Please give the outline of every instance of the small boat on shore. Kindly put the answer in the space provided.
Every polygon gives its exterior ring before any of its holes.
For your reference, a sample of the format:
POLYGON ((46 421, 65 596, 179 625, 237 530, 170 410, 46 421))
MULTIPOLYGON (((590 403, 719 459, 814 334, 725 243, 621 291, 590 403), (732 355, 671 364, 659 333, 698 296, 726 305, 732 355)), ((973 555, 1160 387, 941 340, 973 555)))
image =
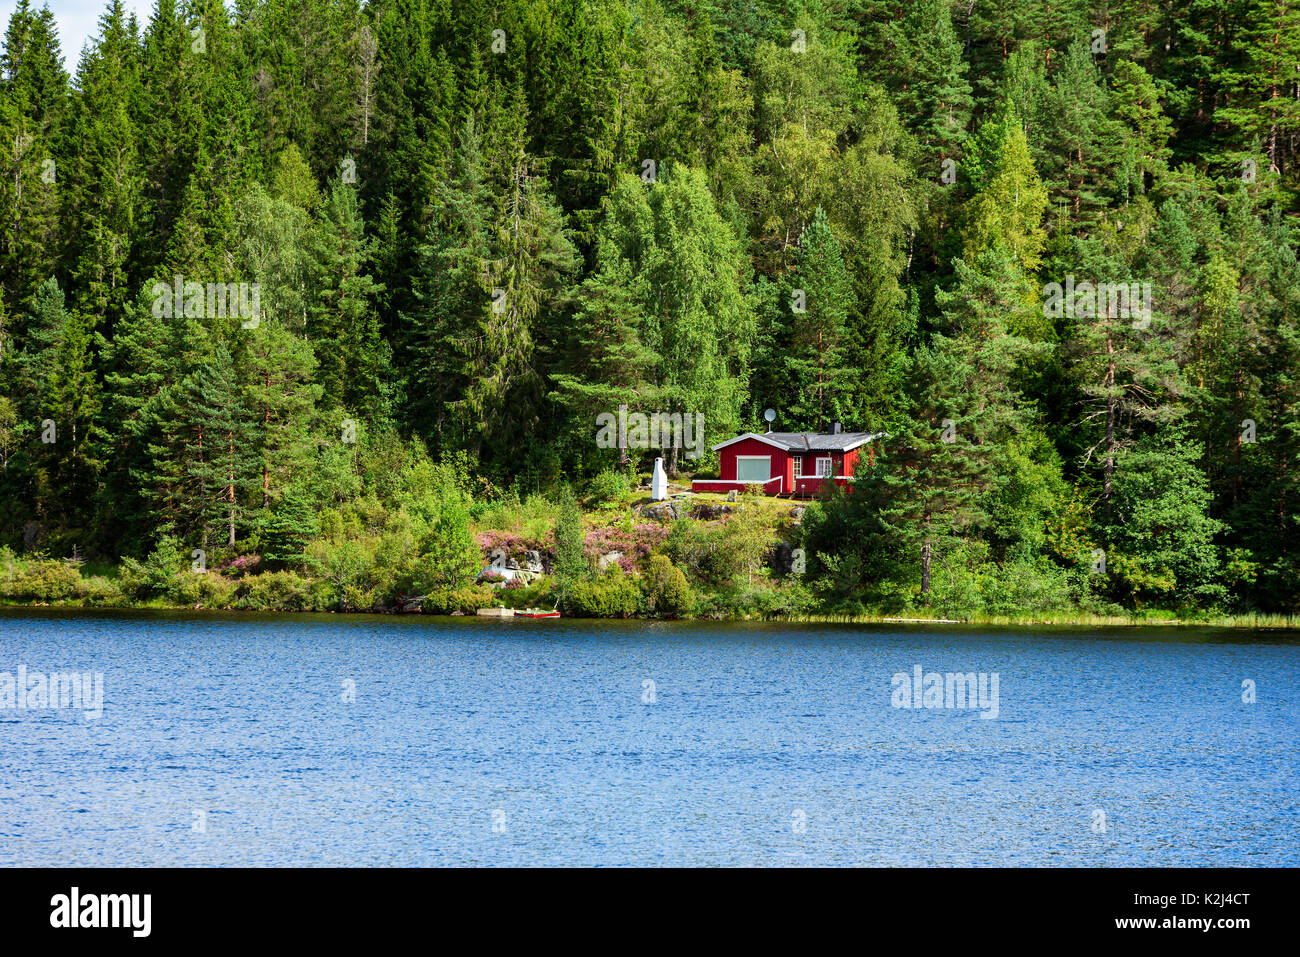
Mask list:
POLYGON ((533 618, 560 618, 561 614, 558 610, 530 609, 518 609, 514 613, 516 617, 533 618))

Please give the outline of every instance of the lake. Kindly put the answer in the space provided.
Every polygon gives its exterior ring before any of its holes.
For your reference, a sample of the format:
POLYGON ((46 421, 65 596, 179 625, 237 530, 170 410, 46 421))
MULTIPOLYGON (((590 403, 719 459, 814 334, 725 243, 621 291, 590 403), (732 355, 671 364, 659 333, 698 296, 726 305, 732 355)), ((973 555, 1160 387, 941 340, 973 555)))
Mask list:
POLYGON ((0 707, 0 865, 934 865, 1300 865, 1300 643, 1293 633, 1203 629, 989 628, 960 625, 806 626, 766 623, 656 623, 357 616, 283 616, 8 609, 0 612, 0 680, 10 677, 10 707, 0 707), (85 708, 43 706, 40 693, 17 708, 18 668, 28 686, 54 672, 102 673, 102 714, 95 718, 87 679, 85 708))

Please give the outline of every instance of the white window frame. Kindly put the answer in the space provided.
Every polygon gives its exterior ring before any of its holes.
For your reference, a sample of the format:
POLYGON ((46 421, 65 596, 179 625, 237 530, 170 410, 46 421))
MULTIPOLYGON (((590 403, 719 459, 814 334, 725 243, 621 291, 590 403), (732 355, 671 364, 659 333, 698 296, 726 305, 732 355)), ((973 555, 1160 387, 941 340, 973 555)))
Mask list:
POLYGON ((749 484, 765 484, 772 479, 771 468, 771 456, 747 455, 737 455, 736 474, 735 482, 749 484), (763 461, 767 463, 766 474, 761 480, 749 478, 741 478, 741 461, 763 461))
POLYGON ((802 468, 802 455, 795 455, 793 458, 793 477, 797 479, 803 477, 802 468))
POLYGON ((828 478, 833 476, 833 459, 830 457, 818 457, 816 460, 816 478, 828 478))

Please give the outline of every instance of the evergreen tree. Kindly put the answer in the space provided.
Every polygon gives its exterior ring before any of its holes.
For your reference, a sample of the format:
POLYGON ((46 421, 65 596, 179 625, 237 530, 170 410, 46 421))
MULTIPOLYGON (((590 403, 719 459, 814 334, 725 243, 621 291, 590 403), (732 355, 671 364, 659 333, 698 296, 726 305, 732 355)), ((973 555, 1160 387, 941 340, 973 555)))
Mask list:
POLYGON ((98 473, 102 465, 95 455, 95 423, 100 397, 93 366, 92 331, 88 322, 65 305, 64 293, 53 277, 41 285, 31 303, 27 337, 18 359, 26 415, 42 424, 31 440, 40 442, 29 455, 35 488, 35 510, 43 519, 71 526, 80 526, 81 504, 93 495, 98 473))
POLYGON ((375 243, 366 237, 355 188, 336 181, 323 208, 321 220, 314 238, 315 301, 309 309, 308 335, 315 341, 318 365, 317 376, 328 406, 341 405, 373 414, 378 413, 383 386, 381 380, 391 352, 381 338, 378 317, 372 306, 379 287, 368 273, 375 243))
POLYGON ((800 240, 796 265, 788 281, 792 286, 789 324, 778 351, 784 356, 783 384, 792 401, 788 413, 792 428, 818 431, 831 419, 838 420, 848 413, 853 371, 847 364, 849 317, 856 305, 840 246, 834 237, 824 211, 818 208, 800 240))
POLYGON ((1048 201, 1047 193, 1034 167, 1023 130, 1011 114, 1004 132, 1000 155, 989 177, 988 184, 970 202, 969 218, 964 234, 963 258, 969 263, 978 259, 983 252, 999 247, 1004 249, 1017 267, 1027 274, 1032 274, 1039 266, 1046 237, 1041 223, 1048 201))

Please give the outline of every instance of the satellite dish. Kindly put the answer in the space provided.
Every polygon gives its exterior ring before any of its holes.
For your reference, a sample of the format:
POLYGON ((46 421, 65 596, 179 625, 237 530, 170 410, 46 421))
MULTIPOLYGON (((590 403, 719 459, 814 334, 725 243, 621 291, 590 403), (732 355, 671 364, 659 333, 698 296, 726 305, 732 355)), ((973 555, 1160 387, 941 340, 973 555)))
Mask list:
POLYGON ((769 408, 764 411, 763 416, 765 420, 769 423, 773 422, 776 416, 775 410, 769 408))

